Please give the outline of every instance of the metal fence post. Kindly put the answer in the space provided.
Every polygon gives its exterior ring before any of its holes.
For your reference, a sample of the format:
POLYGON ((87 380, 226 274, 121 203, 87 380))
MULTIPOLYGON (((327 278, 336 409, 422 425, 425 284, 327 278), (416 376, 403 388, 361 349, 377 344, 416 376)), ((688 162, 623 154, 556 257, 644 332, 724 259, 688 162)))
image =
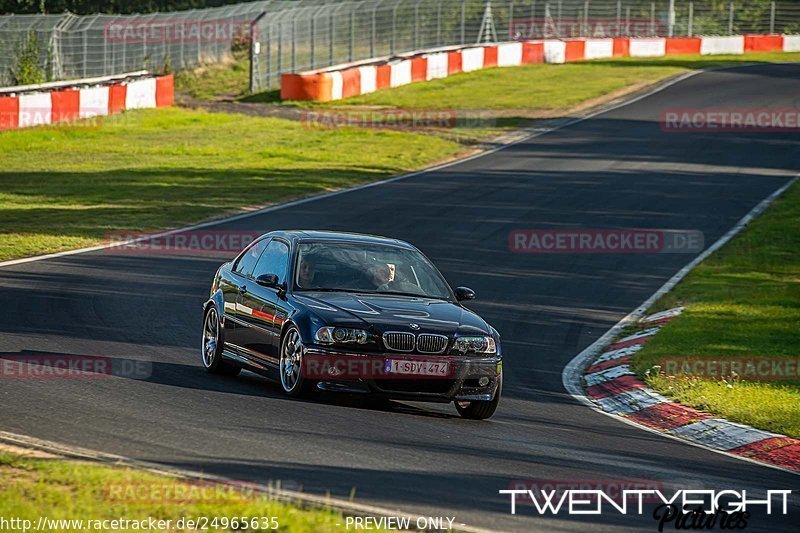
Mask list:
POLYGON ((462 45, 465 44, 465 0, 461 0, 461 38, 460 40, 462 45))
POLYGON ((733 31, 734 11, 734 3, 731 1, 729 4, 729 10, 728 31, 728 35, 733 35, 733 31))
POLYGON ((291 72, 296 72, 296 16, 292 18, 291 35, 291 72))
POLYGON ((689 2, 688 7, 688 17, 687 32, 687 36, 692 37, 693 35, 693 2, 689 2))
POLYGON ((390 55, 395 55, 396 35, 396 18, 397 10, 400 4, 400 0, 398 0, 395 4, 392 10, 392 31, 390 45, 390 55))
POLYGON ((370 57, 375 57, 376 31, 376 13, 377 9, 381 2, 379 2, 373 7, 372 16, 371 38, 370 43, 370 57))
POLYGON ((310 67, 313 71, 315 63, 316 25, 316 12, 314 12, 311 17, 310 24, 310 67))
POLYGON ((775 24, 776 4, 777 3, 773 1, 770 5, 770 26, 769 32, 770 34, 774 34, 775 32, 774 28, 775 24))
MULTIPOLYGON (((267 14, 263 12, 251 21, 249 28, 250 46, 250 77, 249 84, 251 93, 255 92, 257 83, 257 70, 260 52, 260 42, 257 36, 257 26, 260 20, 267 14)), ((269 86, 270 67, 269 62, 269 50, 268 48, 267 71, 266 73, 267 87, 269 86)))
POLYGON ((668 10, 668 37, 673 37, 675 17, 675 5, 674 0, 670 0, 668 10))
POLYGON ((630 28, 630 17, 631 7, 627 5, 626 9, 626 13, 625 32, 626 36, 630 36, 631 33, 630 28))
POLYGON ((441 35, 441 6, 442 0, 437 1, 437 16, 436 39, 436 46, 442 46, 441 35))
POLYGON ((281 75, 283 71, 282 64, 282 48, 283 36, 282 25, 281 21, 278 21, 277 26, 277 32, 278 36, 277 43, 277 74, 281 75))
POLYGON ((590 37, 589 33, 589 0, 585 0, 583 3, 583 29, 581 32, 581 37, 590 37))
POLYGON ((514 4, 514 0, 509 0, 509 7, 508 30, 508 35, 510 39, 516 40, 515 32, 514 32, 513 28, 514 4))
POLYGON ((334 26, 335 22, 334 19, 334 15, 343 4, 341 4, 329 14, 329 29, 328 33, 329 45, 329 63, 331 66, 334 62, 334 38, 335 30, 334 26))
POLYGON ((82 73, 82 77, 87 78, 88 49, 88 32, 85 28, 82 33, 83 39, 83 58, 82 73))
POLYGON ((655 2, 651 2, 650 5, 650 34, 651 36, 655 35, 655 2))
POLYGON ((351 62, 353 61, 353 55, 354 33, 354 12, 351 7, 349 14, 349 31, 348 54, 348 61, 351 62))
POLYGON ((616 21, 617 29, 616 33, 618 37, 621 35, 621 25, 622 11, 622 7, 621 0, 617 0, 617 19, 616 21))
POLYGON ((415 3, 414 10, 414 28, 413 47, 415 50, 419 49, 419 3, 423 0, 419 0, 415 3))

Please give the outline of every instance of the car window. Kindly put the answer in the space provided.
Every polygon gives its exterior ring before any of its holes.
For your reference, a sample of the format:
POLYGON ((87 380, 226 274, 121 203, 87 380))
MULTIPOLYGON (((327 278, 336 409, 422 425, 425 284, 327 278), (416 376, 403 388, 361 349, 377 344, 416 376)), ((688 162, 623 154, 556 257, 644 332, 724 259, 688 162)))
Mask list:
POLYGON ((256 278, 264 274, 276 274, 278 277, 278 282, 281 283, 285 282, 288 265, 288 246, 284 243, 277 240, 271 241, 262 254, 255 267, 253 274, 256 278))
POLYGON ((239 258, 234 268, 234 271, 242 275, 247 276, 251 275, 258 260, 270 239, 262 239, 252 244, 239 258))
POLYGON ((295 286, 298 290, 353 291, 381 294, 394 294, 417 295, 448 300, 451 296, 449 287, 433 265, 418 251, 398 247, 367 243, 304 243, 299 245, 298 262, 295 286))

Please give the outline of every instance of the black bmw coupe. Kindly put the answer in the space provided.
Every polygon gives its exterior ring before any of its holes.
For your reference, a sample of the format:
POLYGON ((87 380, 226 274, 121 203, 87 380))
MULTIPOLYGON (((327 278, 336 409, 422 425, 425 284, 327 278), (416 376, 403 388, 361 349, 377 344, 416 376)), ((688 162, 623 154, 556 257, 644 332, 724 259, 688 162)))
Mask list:
POLYGON ((402 241, 374 236, 322 231, 274 231, 257 238, 231 262, 221 265, 214 279, 209 300, 203 306, 202 362, 210 373, 236 375, 243 367, 278 380, 289 396, 301 396, 313 390, 371 394, 390 399, 455 403, 458 413, 464 418, 485 419, 495 413, 502 391, 502 353, 498 332, 460 302, 474 298, 474 291, 462 286, 452 290, 438 270, 416 247, 402 241))

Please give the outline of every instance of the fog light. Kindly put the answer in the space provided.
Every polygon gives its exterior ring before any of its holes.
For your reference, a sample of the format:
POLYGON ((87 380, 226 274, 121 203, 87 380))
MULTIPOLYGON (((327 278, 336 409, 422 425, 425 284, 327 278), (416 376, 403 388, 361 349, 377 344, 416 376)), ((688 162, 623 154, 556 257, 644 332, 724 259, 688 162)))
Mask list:
POLYGON ((478 381, 479 386, 484 387, 488 385, 490 381, 490 380, 488 377, 484 376, 485 377, 481 377, 478 381))

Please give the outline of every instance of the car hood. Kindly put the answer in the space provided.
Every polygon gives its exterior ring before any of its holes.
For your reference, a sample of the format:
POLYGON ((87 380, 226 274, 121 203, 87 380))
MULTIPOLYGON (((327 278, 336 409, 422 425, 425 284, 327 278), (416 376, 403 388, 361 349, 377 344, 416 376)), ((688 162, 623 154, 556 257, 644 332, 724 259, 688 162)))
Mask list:
POLYGON ((369 295, 354 293, 341 293, 308 291, 294 296, 313 311, 324 322, 330 325, 355 326, 360 322, 364 328, 379 334, 389 330, 396 331, 408 331, 417 333, 428 332, 451 336, 456 333, 463 334, 491 334, 491 330, 487 323, 473 312, 457 304, 432 298, 388 295, 369 295), (413 328, 411 324, 419 325, 418 329, 413 328))

